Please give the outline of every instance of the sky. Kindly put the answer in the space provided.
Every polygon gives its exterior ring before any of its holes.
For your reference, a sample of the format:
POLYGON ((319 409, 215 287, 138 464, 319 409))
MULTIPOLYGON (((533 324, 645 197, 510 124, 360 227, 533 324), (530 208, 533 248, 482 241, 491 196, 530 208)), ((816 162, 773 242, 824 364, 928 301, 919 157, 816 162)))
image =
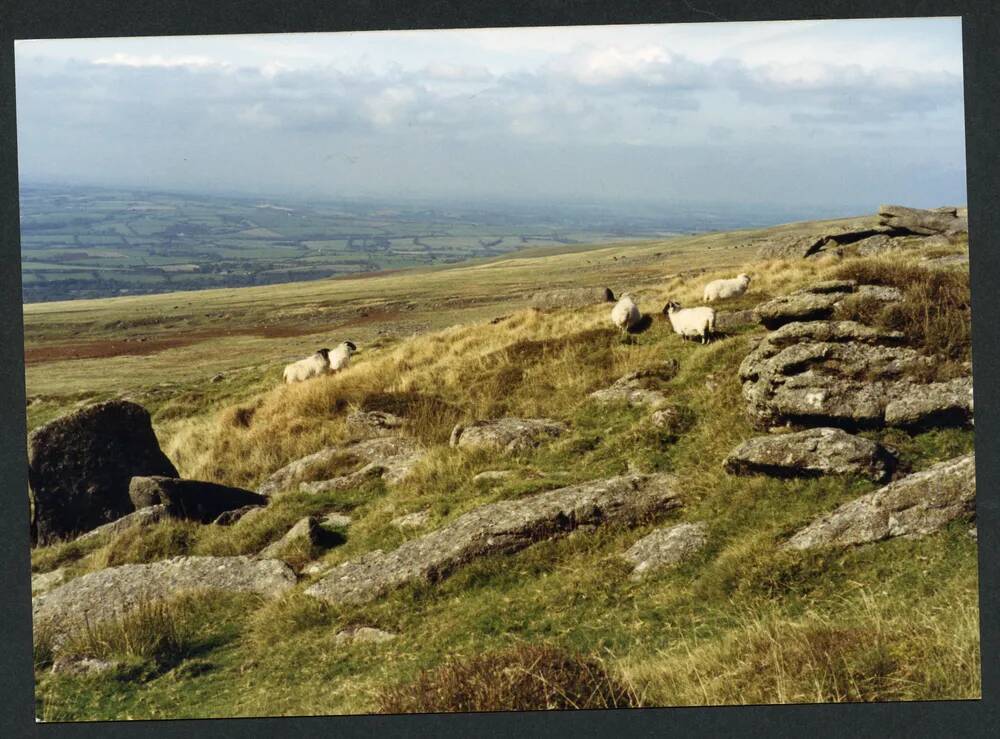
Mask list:
POLYGON ((361 197, 430 199, 685 203, 873 208, 886 201, 921 207, 966 203, 961 31, 959 18, 930 18, 380 32, 42 40, 15 42, 19 167, 21 182, 84 184, 332 199, 361 197))

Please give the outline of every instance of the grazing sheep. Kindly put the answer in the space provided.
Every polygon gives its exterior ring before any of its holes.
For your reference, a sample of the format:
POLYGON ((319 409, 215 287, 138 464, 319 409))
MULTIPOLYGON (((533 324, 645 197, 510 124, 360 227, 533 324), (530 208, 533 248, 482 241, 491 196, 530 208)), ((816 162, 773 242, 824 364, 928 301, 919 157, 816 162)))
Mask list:
POLYGON ((329 355, 329 367, 331 372, 336 372, 345 369, 348 365, 352 355, 357 351, 357 347, 352 341, 345 341, 336 347, 329 355))
POLYGON ((640 322, 641 318, 641 314, 638 307, 629 293, 625 293, 620 298, 611 311, 611 321, 620 329, 623 334, 640 322))
POLYGON ((750 281, 750 276, 746 274, 740 274, 736 278, 715 280, 707 284, 704 289, 703 298, 705 302, 739 296, 746 292, 750 281))
POLYGON ((673 329, 676 333, 685 338, 690 337, 700 336, 702 343, 707 343, 715 328, 715 322, 716 314, 713 308, 705 306, 683 309, 676 301, 669 301, 662 311, 669 319, 673 329))
POLYGON ((295 362, 286 366, 283 373, 284 383, 289 384, 299 382, 328 373, 330 369, 330 349, 322 348, 309 357, 295 362))

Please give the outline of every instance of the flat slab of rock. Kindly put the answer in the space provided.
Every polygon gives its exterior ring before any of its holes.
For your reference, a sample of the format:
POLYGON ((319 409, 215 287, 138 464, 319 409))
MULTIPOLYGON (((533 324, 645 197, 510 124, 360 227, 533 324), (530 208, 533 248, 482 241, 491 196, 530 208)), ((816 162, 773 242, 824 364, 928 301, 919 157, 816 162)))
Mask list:
POLYGON ((877 224, 873 218, 864 218, 845 224, 831 224, 811 234, 779 236, 769 239, 767 243, 759 249, 758 256, 763 259, 782 258, 782 259, 811 257, 822 253, 831 251, 843 245, 854 243, 891 230, 891 228, 877 224))
POLYGON ((908 476, 841 506, 829 514, 821 516, 793 536, 784 546, 791 549, 805 549, 823 546, 844 546, 874 542, 898 536, 917 537, 937 531, 956 518, 971 517, 975 509, 975 464, 974 453, 937 464, 926 470, 908 476))
POLYGON ((756 324, 758 320, 755 315, 753 309, 747 309, 739 311, 720 311, 716 313, 715 328, 720 331, 729 331, 743 326, 756 324))
POLYGON ((164 504, 170 515, 208 523, 218 518, 222 513, 249 506, 262 506, 267 504, 267 498, 251 491, 208 482, 158 476, 138 476, 131 479, 129 487, 129 497, 137 509, 164 504))
POLYGON ((522 418, 505 417, 500 419, 476 421, 469 424, 457 424, 453 430, 450 439, 450 446, 468 450, 475 449, 487 449, 513 453, 518 453, 528 451, 563 434, 567 429, 566 424, 549 419, 522 418))
POLYGON ((636 580, 641 579, 651 572, 661 569, 676 566, 702 549, 707 542, 707 526, 702 523, 685 523, 658 529, 634 543, 622 556, 635 567, 629 579, 636 580))
POLYGON ((346 419, 347 426, 371 436, 386 435, 396 433, 404 426, 404 419, 391 413, 380 411, 358 411, 348 415, 346 419))
POLYGON ((301 551, 308 551, 320 538, 319 520, 311 515, 301 519, 279 539, 273 542, 262 550, 257 556, 261 559, 280 559, 292 552, 301 551))
POLYGON ((136 475, 178 475, 177 470, 160 449, 148 412, 136 403, 114 400, 87 407, 36 429, 28 439, 28 479, 33 502, 32 541, 44 544, 90 530, 128 514, 134 510, 128 494, 129 482, 136 475))
POLYGON ((290 490, 295 481, 314 476, 321 470, 325 472, 333 462, 341 458, 359 460, 360 469, 344 469, 344 476, 360 471, 366 465, 371 464, 383 468, 382 478, 393 485, 406 478, 426 453, 415 441, 399 436, 387 436, 369 439, 342 446, 329 447, 295 461, 281 468, 268 477, 259 487, 257 492, 261 495, 270 496, 290 490))
POLYGON ((109 568, 81 576, 49 592, 32 598, 34 625, 49 624, 63 635, 86 622, 94 625, 124 613, 142 602, 168 598, 192 591, 213 590, 242 593, 253 593, 266 597, 275 597, 294 587, 297 578, 288 566, 278 560, 257 560, 246 556, 226 557, 174 557, 149 564, 131 564, 109 568))
POLYGON ((923 266, 933 269, 941 269, 945 270, 950 269, 969 269, 969 258, 968 254, 957 254, 927 259, 922 262, 923 266))
POLYGON ((381 478, 388 470, 380 464, 370 463, 355 472, 327 480, 300 483, 299 490, 305 493, 316 494, 344 490, 348 490, 356 488, 371 480, 381 478))
POLYGON ((212 523, 216 525, 225 526, 230 526, 243 519, 249 514, 264 510, 264 507, 260 506, 250 505, 224 512, 217 517, 212 523))
POLYGON ((813 477, 823 475, 860 475, 877 482, 887 479, 895 468, 897 460, 893 454, 879 443, 834 428, 816 428, 798 432, 750 439, 733 450, 724 462, 725 469, 733 475, 762 474, 780 477, 813 477))
POLYGON ((339 644, 354 643, 382 643, 395 639, 397 635, 377 628, 366 626, 359 626, 346 629, 337 633, 334 638, 335 643, 339 644))
POLYGON ((967 216, 959 216, 957 208, 942 208, 930 210, 909 208, 896 205, 880 205, 879 210, 879 219, 881 224, 898 231, 903 231, 919 235, 952 234, 968 232, 968 223, 967 216))
POLYGON ((484 482, 497 482, 512 478, 518 474, 516 470, 488 470, 476 474, 472 479, 473 483, 484 482))
POLYGON ((569 288, 540 291, 533 294, 530 301, 531 307, 543 309, 558 308, 581 307, 615 301, 615 296, 609 288, 585 288, 569 288))
POLYGON ((114 536, 130 528, 148 526, 171 517, 166 505, 158 504, 142 508, 104 525, 98 527, 77 537, 77 541, 84 541, 105 535, 114 536))
POLYGON ((944 383, 920 383, 911 378, 927 371, 936 361, 902 345, 903 334, 883 331, 849 321, 815 321, 788 324, 767 335, 741 363, 739 375, 750 416, 755 426, 762 429, 788 422, 810 426, 880 427, 886 424, 905 426, 960 424, 970 422, 972 417, 971 377, 944 383))
POLYGON ((593 392, 588 396, 593 400, 600 403, 622 403, 635 407, 642 406, 654 409, 658 409, 669 402, 668 397, 661 392, 638 387, 623 385, 613 385, 613 386, 593 392))
POLYGON ((328 514, 322 519, 321 524, 326 527, 335 528, 345 528, 351 524, 352 520, 351 516, 336 512, 333 512, 328 514))
POLYGON ((678 480, 670 475, 629 475, 575 485, 516 500, 507 500, 487 505, 464 514, 447 526, 407 542, 392 552, 375 551, 336 567, 325 577, 306 590, 307 594, 332 603, 361 603, 373 600, 389 590, 409 582, 440 580, 465 563, 484 556, 516 552, 538 541, 566 535, 579 527, 640 520, 651 513, 673 509, 680 505, 678 480))

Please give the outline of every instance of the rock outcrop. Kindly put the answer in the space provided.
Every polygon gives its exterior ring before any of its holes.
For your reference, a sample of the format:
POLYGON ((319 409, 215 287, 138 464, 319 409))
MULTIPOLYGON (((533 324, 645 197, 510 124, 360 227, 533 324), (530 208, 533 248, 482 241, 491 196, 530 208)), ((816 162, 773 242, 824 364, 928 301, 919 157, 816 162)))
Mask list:
POLYGON ((468 450, 479 449, 488 449, 514 454, 528 451, 563 434, 567 429, 566 425, 560 422, 548 419, 520 418, 507 417, 494 420, 482 420, 455 426, 450 437, 450 446, 468 450))
POLYGON ((738 475, 763 474, 779 477, 814 477, 822 475, 860 475, 880 483, 888 478, 898 462, 893 453, 878 443, 835 428, 815 428, 798 432, 750 439, 733 450, 723 463, 729 473, 738 475))
POLYGON ((676 360, 669 360, 652 367, 632 372, 618 379, 609 387, 592 392, 589 397, 599 403, 624 403, 631 406, 643 406, 654 409, 662 408, 668 401, 667 397, 653 386, 668 381, 678 374, 679 366, 676 360))
POLYGON ((928 236, 939 234, 946 235, 964 233, 968 231, 968 224, 967 215, 959 215, 957 208, 939 208, 930 210, 916 209, 895 205, 882 205, 879 209, 880 224, 888 228, 913 234, 928 236))
POLYGON ((378 436, 392 434, 397 432, 404 426, 404 419, 394 414, 381 411, 358 411, 347 415, 346 420, 347 425, 354 430, 360 431, 368 436, 378 436))
POLYGON ((429 511, 424 510, 407 514, 394 518, 390 522, 394 527, 402 531, 407 531, 419 529, 424 527, 429 523, 430 517, 429 511))
POLYGON ((61 567, 45 573, 32 574, 31 579, 31 588, 32 596, 39 595, 49 591, 63 584, 66 580, 67 575, 65 568, 61 567))
POLYGON ((878 541, 898 536, 917 537, 937 531, 956 518, 973 516, 975 508, 975 474, 974 453, 937 464, 928 469, 908 476, 841 506, 831 513, 821 516, 793 536, 784 546, 791 549, 805 549, 824 546, 846 546, 878 541))
POLYGON ((408 542, 388 553, 377 550, 336 567, 305 593, 333 603, 363 603, 374 599, 391 589, 410 582, 440 580, 465 563, 486 555, 516 552, 540 540, 566 535, 578 527, 639 520, 655 512, 670 510, 680 505, 678 482, 672 475, 629 475, 571 486, 516 500, 505 500, 470 511, 444 527, 408 542))
POLYGON ((641 579, 653 571, 678 565, 702 549, 707 542, 707 526, 702 523, 685 523, 658 529, 634 543, 623 555, 624 559, 634 566, 630 579, 635 580, 641 579))
POLYGON ((136 509, 157 505, 164 505, 171 516, 208 523, 214 521, 223 513, 248 506, 262 506, 267 504, 267 498, 247 490, 207 482, 159 476, 138 476, 131 479, 128 494, 136 509))
POLYGON ((45 624, 55 631, 57 640, 85 623, 93 626, 122 614, 142 603, 168 598, 192 591, 215 590, 230 592, 253 593, 266 597, 275 597, 295 586, 296 578, 291 569, 277 560, 256 560, 245 556, 227 557, 192 557, 174 558, 148 564, 130 564, 106 569, 84 575, 33 599, 32 607, 35 627, 45 624))
POLYGON ((615 296, 609 288, 585 288, 574 288, 556 289, 536 292, 532 296, 530 302, 531 307, 542 309, 580 307, 615 301, 615 296))
POLYGON ((834 224, 814 233, 774 237, 758 250, 758 256, 762 259, 782 258, 781 259, 812 257, 824 252, 834 251, 840 247, 867 239, 880 234, 890 232, 892 228, 872 223, 873 219, 869 218, 846 224, 834 224))
POLYGON ((211 523, 221 526, 228 526, 232 525, 246 517, 252 513, 264 510, 263 506, 250 505, 223 512, 211 523))
POLYGON ((757 306, 752 310, 756 320, 771 330, 792 322, 803 322, 829 319, 835 317, 837 309, 849 299, 875 300, 888 303, 901 301, 903 295, 898 289, 891 287, 868 285, 858 286, 853 280, 834 280, 820 283, 771 300, 757 306))
POLYGON ((946 383, 920 383, 911 378, 933 365, 933 359, 901 345, 903 334, 873 328, 851 321, 812 321, 788 324, 767 335, 740 365, 739 374, 751 418, 758 429, 784 423, 860 427, 879 427, 888 422, 900 425, 913 425, 969 422, 972 416, 971 378, 962 378, 946 383))
POLYGON ((340 461, 348 468, 353 466, 359 469, 345 469, 342 476, 361 471, 365 465, 371 464, 382 469, 382 478, 393 485, 408 477, 414 466, 424 457, 425 451, 415 442, 402 436, 387 436, 364 440, 342 446, 329 447, 295 461, 281 468, 269 476, 259 487, 257 493, 268 497, 292 489, 295 482, 314 478, 320 471, 327 472, 330 465, 340 461))
POLYGON ((326 480, 300 483, 299 490, 306 493, 315 494, 356 488, 371 480, 381 478, 388 469, 378 463, 370 463, 355 472, 326 480))
POLYGON ((90 406, 38 428, 30 435, 28 443, 28 478, 33 504, 32 541, 44 544, 90 530, 134 511, 128 495, 129 480, 136 475, 177 475, 177 470, 161 450, 153 430, 148 412, 139 405, 127 401, 115 400, 90 406))

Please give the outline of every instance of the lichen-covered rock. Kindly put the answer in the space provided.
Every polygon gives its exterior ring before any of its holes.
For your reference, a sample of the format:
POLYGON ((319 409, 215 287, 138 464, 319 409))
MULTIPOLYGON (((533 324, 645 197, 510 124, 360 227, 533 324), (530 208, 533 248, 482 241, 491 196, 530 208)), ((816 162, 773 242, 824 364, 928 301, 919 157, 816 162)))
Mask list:
POLYGON ((265 497, 250 491, 209 482, 158 476, 136 476, 130 481, 128 495, 137 509, 164 504, 171 516, 209 523, 225 512, 248 506, 263 506, 268 502, 265 497))
POLYGON ((373 462, 352 473, 327 480, 300 483, 300 492, 315 494, 341 490, 347 490, 356 488, 371 480, 380 478, 388 471, 384 466, 373 462))
POLYGON ((53 629, 57 644, 70 632, 88 622, 92 626, 127 612, 140 603, 164 599, 193 591, 216 590, 230 592, 253 593, 266 597, 275 597, 295 586, 295 574, 283 563, 276 560, 257 560, 243 556, 231 557, 177 557, 148 564, 129 564, 105 569, 78 577, 44 594, 35 596, 32 602, 33 618, 36 629, 43 625, 53 629))
POLYGON ((334 603, 363 603, 374 599, 393 588, 415 581, 432 582, 443 578, 465 563, 484 556, 518 551, 540 540, 563 536, 580 527, 617 522, 634 522, 656 512, 669 510, 680 506, 678 482, 672 475, 629 475, 585 483, 542 493, 521 499, 500 501, 468 512, 442 528, 407 542, 389 553, 377 550, 336 567, 306 591, 310 595, 334 603))
POLYGON ((702 549, 707 542, 707 526, 703 523, 685 523, 658 529, 634 543, 623 555, 624 559, 634 566, 630 579, 637 580, 656 570, 678 565, 702 549))
POLYGON ((47 592, 63 584, 66 580, 66 571, 64 567, 60 567, 51 571, 44 573, 32 574, 31 579, 31 591, 33 596, 47 592))
POLYGON ((308 516, 301 519, 279 539, 273 542, 262 550, 257 556, 261 559, 280 559, 287 556, 291 553, 297 553, 309 551, 320 539, 320 531, 318 519, 312 516, 308 516))
POLYGON ((77 537, 79 542, 105 535, 114 536, 130 528, 148 526, 170 517, 170 514, 166 505, 158 504, 142 508, 104 525, 98 527, 77 537))
POLYGON ((177 470, 160 449, 147 410, 134 403, 118 399, 90 406, 58 419, 35 430, 28 439, 28 479, 33 502, 32 541, 43 544, 69 537, 112 521, 135 510, 128 496, 129 480, 136 475, 177 475, 177 470))
POLYGON ((353 429, 372 436, 385 435, 395 433, 404 425, 404 419, 394 414, 381 411, 359 411, 347 415, 346 424, 353 429))
POLYGON ((938 530, 954 519, 975 515, 975 459, 972 453, 937 464, 926 470, 910 475, 845 504, 828 514, 821 516, 797 533, 785 544, 785 548, 802 549, 824 546, 842 546, 874 542, 897 536, 918 537, 938 530))
POLYGON ((899 332, 883 331, 850 321, 816 321, 788 324, 767 335, 741 363, 739 374, 751 419, 759 429, 788 422, 805 425, 831 425, 859 427, 879 427, 887 423, 894 425, 940 425, 970 422, 972 414, 971 379, 966 378, 945 383, 921 383, 912 378, 930 369, 935 360, 901 344, 903 337, 899 332))
POLYGON ((505 417, 500 419, 476 421, 467 425, 459 424, 453 429, 450 440, 450 446, 468 450, 477 449, 496 450, 512 454, 528 451, 559 436, 568 429, 564 423, 548 419, 522 418, 505 417))
POLYGON ((588 397, 599 403, 622 403, 633 407, 642 406, 657 409, 668 403, 668 398, 662 392, 638 387, 623 385, 613 385, 607 388, 592 392, 588 397))
POLYGON ((54 674, 61 674, 77 676, 90 676, 108 672, 120 666, 121 662, 86 657, 82 658, 72 658, 62 656, 54 658, 50 672, 54 674))
POLYGON ((894 455, 879 443, 833 428, 816 428, 798 432, 750 439, 733 450, 724 462, 725 469, 732 474, 742 475, 755 473, 781 477, 797 476, 812 477, 829 474, 838 475, 860 475, 876 481, 883 481, 892 473, 897 461, 894 455))
POLYGON ((249 505, 221 513, 212 523, 221 526, 230 526, 243 519, 250 514, 264 510, 263 506, 249 505))
POLYGON ((476 474, 472 479, 473 483, 486 482, 496 482, 505 480, 513 477, 518 473, 514 470, 488 470, 476 474))
POLYGON ((717 331, 730 331, 743 326, 755 324, 758 320, 755 315, 753 309, 747 309, 739 311, 720 311, 716 313, 715 327, 717 331))
POLYGON ((395 518, 390 521, 391 525, 403 531, 413 530, 423 528, 429 523, 430 517, 430 511, 424 510, 403 515, 395 518))
POLYGON ((270 475, 258 488, 259 495, 270 496, 289 490, 297 480, 308 479, 321 471, 328 472, 329 466, 339 460, 350 460, 357 469, 344 468, 343 474, 348 475, 359 471, 369 464, 374 465, 369 471, 382 467, 382 478, 392 485, 406 478, 426 453, 415 441, 401 436, 387 436, 369 439, 342 446, 329 447, 290 463, 270 475))
POLYGON ((340 631, 333 637, 336 644, 359 643, 383 643, 395 639, 397 635, 377 628, 366 626, 356 626, 340 631))
POLYGON ((335 528, 345 528, 351 524, 352 520, 351 516, 337 512, 332 512, 325 515, 321 523, 324 527, 335 528))

